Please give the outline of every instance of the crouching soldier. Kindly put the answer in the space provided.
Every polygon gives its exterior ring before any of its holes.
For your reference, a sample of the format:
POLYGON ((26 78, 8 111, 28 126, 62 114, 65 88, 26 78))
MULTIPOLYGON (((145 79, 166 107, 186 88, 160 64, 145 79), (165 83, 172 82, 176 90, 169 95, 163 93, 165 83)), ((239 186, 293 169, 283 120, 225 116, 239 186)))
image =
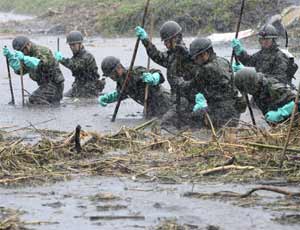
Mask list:
POLYGON ((98 68, 94 56, 86 50, 82 43, 83 39, 81 32, 77 31, 71 31, 67 36, 67 41, 73 54, 73 58, 67 58, 63 57, 62 53, 58 51, 55 54, 55 59, 67 68, 71 70, 75 80, 72 85, 72 88, 64 95, 67 97, 85 97, 85 98, 98 96, 103 89, 105 85, 105 79, 99 80, 100 76, 98 73, 98 68))
MULTIPOLYGON (((129 97, 141 105, 144 105, 145 91, 145 87, 147 83, 149 86, 148 105, 148 109, 147 114, 149 117, 158 116, 162 116, 168 109, 170 105, 170 96, 168 92, 160 85, 164 82, 164 78, 162 74, 159 70, 151 69, 148 71, 143 67, 139 66, 133 68, 133 70, 130 74, 130 79, 125 90, 124 96, 123 100, 129 97)), ((112 92, 100 96, 98 100, 101 106, 105 106, 109 103, 117 101, 120 95, 122 87, 126 78, 128 71, 120 62, 120 60, 115 57, 109 56, 104 58, 101 65, 102 70, 104 75, 109 77, 116 82, 116 90, 112 92)))
POLYGON ((225 58, 218 57, 214 51, 211 41, 205 38, 196 38, 190 45, 190 54, 195 64, 192 80, 182 82, 181 85, 182 91, 186 93, 190 104, 191 125, 201 127, 205 126, 205 113, 209 114, 213 123, 217 127, 221 127, 230 121, 229 126, 237 126, 241 113, 245 111, 246 107, 246 104, 242 97, 238 97, 238 89, 234 86, 233 81, 230 64, 225 58))
POLYGON ((283 83, 276 79, 272 78, 267 78, 263 73, 257 73, 254 68, 245 67, 237 72, 235 76, 235 83, 238 88, 242 93, 251 94, 253 97, 254 101, 265 117, 265 118, 268 123, 275 124, 279 123, 289 118, 292 112, 295 105, 294 101, 295 95, 289 86, 283 83))
POLYGON ((294 62, 294 58, 289 54, 286 51, 284 52, 280 49, 276 41, 278 37, 278 34, 274 26, 268 24, 263 26, 257 35, 258 35, 259 42, 261 47, 261 50, 250 56, 245 49, 242 44, 238 39, 234 39, 231 44, 237 57, 241 64, 234 63, 233 68, 235 72, 243 68, 243 65, 250 67, 254 67, 257 73, 264 74, 264 78, 271 78, 275 79, 280 82, 285 84, 292 85, 292 80, 298 68, 297 64, 294 62))
POLYGON ((45 47, 37 45, 32 42, 26 37, 22 36, 18 36, 13 40, 12 45, 16 51, 15 53, 11 52, 8 48, 4 48, 3 51, 4 55, 8 58, 10 65, 17 74, 20 74, 22 69, 23 75, 28 73, 30 78, 38 84, 39 88, 32 93, 29 98, 29 104, 55 104, 59 103, 63 96, 64 82, 64 78, 57 62, 52 54, 51 50, 45 47))

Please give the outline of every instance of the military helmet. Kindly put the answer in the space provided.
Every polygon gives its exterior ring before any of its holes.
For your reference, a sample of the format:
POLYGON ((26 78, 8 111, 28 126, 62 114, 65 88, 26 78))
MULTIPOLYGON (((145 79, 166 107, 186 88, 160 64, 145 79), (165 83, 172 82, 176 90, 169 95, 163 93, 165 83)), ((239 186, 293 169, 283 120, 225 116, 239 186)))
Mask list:
POLYGON ((259 38, 267 38, 265 39, 272 38, 276 38, 278 37, 278 33, 276 29, 273 25, 269 24, 267 24, 263 26, 260 30, 257 35, 258 35, 259 38))
POLYGON ((27 37, 23 36, 18 36, 14 39, 13 40, 12 45, 14 49, 18 51, 22 51, 24 48, 30 41, 27 37))
POLYGON ((170 39, 178 34, 182 31, 182 29, 178 23, 174 21, 167 21, 161 26, 160 31, 160 36, 162 41, 165 41, 170 39))
POLYGON ((81 43, 83 42, 83 36, 81 32, 79 31, 71 31, 67 36, 66 41, 68 44, 72 44, 81 43))
POLYGON ((190 54, 192 58, 193 59, 194 59, 200 54, 206 51, 210 48, 212 47, 212 43, 210 39, 204 38, 196 38, 190 45, 190 54))
POLYGON ((234 83, 241 93, 248 93, 252 95, 256 93, 259 87, 259 82, 261 81, 261 77, 258 76, 256 71, 255 68, 251 67, 244 67, 235 74, 234 79, 234 83))
POLYGON ((103 76, 110 76, 114 70, 117 66, 119 63, 120 65, 120 60, 118 58, 111 56, 109 56, 104 58, 101 64, 101 68, 103 73, 103 76))

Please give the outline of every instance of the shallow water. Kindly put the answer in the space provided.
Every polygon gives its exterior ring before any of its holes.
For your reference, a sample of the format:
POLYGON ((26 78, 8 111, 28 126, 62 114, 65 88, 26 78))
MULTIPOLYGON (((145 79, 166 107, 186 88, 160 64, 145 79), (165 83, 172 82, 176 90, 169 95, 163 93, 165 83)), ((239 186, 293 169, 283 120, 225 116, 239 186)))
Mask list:
MULTIPOLYGON (((151 229, 161 221, 167 219, 177 219, 178 223, 194 225, 204 229, 207 225, 213 225, 221 227, 220 229, 262 229, 285 230, 297 229, 297 225, 281 225, 271 220, 272 218, 280 216, 283 213, 265 210, 261 207, 245 208, 235 206, 229 202, 222 202, 211 200, 205 200, 183 197, 184 192, 205 192, 232 191, 244 193, 255 185, 243 185, 210 183, 198 184, 193 187, 191 184, 169 185, 165 185, 153 183, 140 183, 125 179, 119 178, 106 178, 102 177, 84 178, 79 177, 69 182, 60 182, 49 186, 14 189, 0 189, 0 205, 9 208, 19 209, 27 213, 22 216, 22 220, 31 221, 42 221, 57 222, 57 223, 32 226, 36 229, 50 230, 61 229, 151 229), (98 216, 133 216, 136 215, 145 219, 133 220, 128 219, 118 220, 105 220, 91 221, 89 217, 98 216), (121 198, 119 200, 107 201, 91 201, 89 197, 101 193, 110 193, 121 198), (107 211, 98 210, 105 205, 120 205, 127 206, 119 210, 107 211)), ((263 192, 258 193, 266 198, 265 199, 271 201, 279 197, 271 193, 263 192)))

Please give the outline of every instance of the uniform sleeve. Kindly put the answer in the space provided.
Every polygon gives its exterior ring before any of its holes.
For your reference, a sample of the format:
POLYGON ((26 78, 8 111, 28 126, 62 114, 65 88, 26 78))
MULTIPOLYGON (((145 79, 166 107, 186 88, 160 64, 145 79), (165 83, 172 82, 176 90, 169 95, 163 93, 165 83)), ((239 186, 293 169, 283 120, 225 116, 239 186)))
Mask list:
POLYGON ((77 73, 83 70, 88 70, 95 65, 95 61, 92 55, 88 54, 83 57, 85 58, 76 58, 78 59, 72 58, 63 58, 63 60, 61 62, 62 66, 63 65, 72 71, 72 73, 77 73))
POLYGON ((160 70, 156 69, 150 69, 149 72, 153 74, 154 73, 159 73, 160 75, 160 79, 159 84, 161 84, 165 82, 165 78, 160 70))
POLYGON ((237 57, 238 59, 243 65, 251 67, 254 67, 257 59, 257 53, 252 55, 250 55, 245 51, 244 51, 239 55, 237 57))
POLYGON ((146 39, 142 41, 142 42, 146 49, 148 56, 156 63, 166 68, 167 68, 168 64, 168 53, 166 52, 162 52, 157 49, 156 46, 147 39, 146 39))
POLYGON ((36 57, 41 60, 40 61, 40 62, 37 69, 34 71, 38 72, 39 71, 47 73, 47 72, 51 72, 51 71, 55 65, 56 63, 56 61, 50 49, 44 48, 38 49, 36 57))

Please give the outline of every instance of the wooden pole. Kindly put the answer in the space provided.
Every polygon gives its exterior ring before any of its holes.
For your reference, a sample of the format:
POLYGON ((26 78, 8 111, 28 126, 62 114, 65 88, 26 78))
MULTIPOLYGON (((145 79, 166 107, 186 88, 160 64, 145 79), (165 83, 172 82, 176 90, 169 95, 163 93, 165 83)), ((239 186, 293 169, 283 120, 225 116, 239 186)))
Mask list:
MULTIPOLYGON (((144 117, 147 118, 148 116, 148 102, 149 90, 149 86, 150 85, 146 84, 145 89, 144 106, 144 117)), ((151 42, 152 42, 154 26, 154 11, 152 11, 151 18, 150 32, 150 36, 149 38, 151 42)), ((150 69, 150 64, 151 60, 149 56, 148 55, 147 68, 147 73, 150 69)))
POLYGON ((58 36, 57 41, 57 51, 60 51, 60 38, 58 36))
POLYGON ((300 86, 300 82, 298 88, 298 89, 295 101, 295 105, 293 109, 292 115, 291 115, 289 128, 286 140, 281 157, 280 164, 280 169, 282 169, 283 164, 285 160, 286 152, 289 142, 293 125, 295 118, 295 114, 296 114, 298 110, 299 96, 300 86))
POLYGON ((21 86, 22 100, 22 106, 25 106, 25 102, 24 89, 23 74, 23 64, 20 60, 20 74, 21 86))
POLYGON ((11 95, 11 102, 9 104, 15 105, 15 101, 14 96, 13 87, 11 78, 11 74, 10 70, 8 57, 6 57, 6 62, 8 74, 9 84, 11 95))
MULTIPOLYGON (((235 38, 238 38, 239 33, 240 29, 240 27, 242 19, 243 12, 244 10, 245 0, 242 0, 241 5, 240 13, 237 25, 236 31, 235 38)), ((250 104, 249 98, 247 94, 244 95, 246 100, 247 106, 249 110, 252 122, 255 127, 256 125, 256 123, 254 115, 252 108, 250 104)), ((236 60, 237 63, 238 61, 234 52, 234 50, 233 49, 230 61, 230 66, 232 66, 233 60, 234 56, 236 60)))
MULTIPOLYGON (((116 106, 112 117, 111 122, 114 122, 120 106, 123 96, 124 93, 127 87, 127 85, 129 81, 130 77, 130 73, 132 72, 134 64, 136 57, 137 52, 139 45, 140 39, 138 38, 136 42, 133 54, 128 72, 125 80, 122 86, 121 90, 116 106)), ((142 23, 142 27, 146 26, 145 25, 145 21, 147 14, 148 9, 150 1, 151 0, 147 0, 146 5, 144 9, 144 13, 142 23)))

